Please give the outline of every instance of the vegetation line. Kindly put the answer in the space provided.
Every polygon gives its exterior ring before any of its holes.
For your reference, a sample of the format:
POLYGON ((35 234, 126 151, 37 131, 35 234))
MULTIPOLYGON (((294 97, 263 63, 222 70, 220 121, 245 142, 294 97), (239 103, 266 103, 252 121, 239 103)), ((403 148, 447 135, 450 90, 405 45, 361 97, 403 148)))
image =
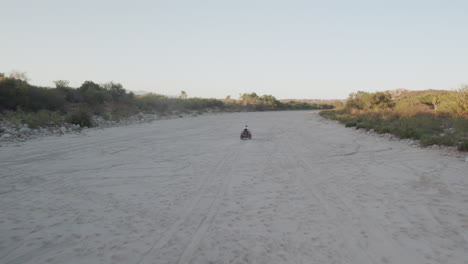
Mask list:
POLYGON ((392 93, 388 92, 367 93, 361 91, 350 95, 345 104, 333 110, 320 111, 320 115, 333 120, 337 120, 349 127, 361 128, 374 131, 380 134, 389 133, 401 138, 409 138, 418 140, 422 146, 435 145, 456 146, 461 151, 468 151, 468 85, 457 91, 442 91, 438 90, 416 91, 397 90, 392 93))
POLYGON ((121 84, 112 82, 102 84, 98 84, 91 81, 86 81, 78 88, 71 88, 68 81, 62 80, 55 81, 55 88, 47 87, 40 87, 29 84, 25 74, 16 73, 8 77, 0 72, 0 121, 13 123, 21 125, 26 125, 31 128, 57 126, 66 123, 89 127, 93 126, 93 116, 97 116, 114 121, 129 117, 141 113, 151 113, 165 115, 194 112, 201 113, 207 111, 223 112, 244 111, 298 110, 321 109, 332 109, 333 105, 300 102, 296 101, 281 102, 271 95, 260 96, 255 93, 245 93, 237 100, 228 97, 224 100, 207 98, 189 98, 184 90, 178 98, 174 98, 157 94, 149 94, 138 96, 124 89, 121 84))

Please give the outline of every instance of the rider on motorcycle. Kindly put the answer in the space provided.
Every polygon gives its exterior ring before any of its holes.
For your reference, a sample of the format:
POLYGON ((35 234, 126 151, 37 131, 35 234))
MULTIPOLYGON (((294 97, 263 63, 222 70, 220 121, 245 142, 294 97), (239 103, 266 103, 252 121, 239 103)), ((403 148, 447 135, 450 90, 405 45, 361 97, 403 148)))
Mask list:
POLYGON ((252 134, 250 130, 249 130, 247 125, 246 125, 242 132, 241 131, 241 135, 240 138, 243 139, 250 139, 252 138, 252 134))

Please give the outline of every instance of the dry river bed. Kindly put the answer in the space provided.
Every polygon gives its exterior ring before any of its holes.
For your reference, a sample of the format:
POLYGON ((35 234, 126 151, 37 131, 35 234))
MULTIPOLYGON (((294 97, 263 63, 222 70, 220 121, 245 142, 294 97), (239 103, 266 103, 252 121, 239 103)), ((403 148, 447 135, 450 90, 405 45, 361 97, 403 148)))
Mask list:
POLYGON ((468 264, 468 163, 451 156, 366 134, 323 119, 314 111, 236 113, 165 120, 122 127, 89 130, 83 133, 43 138, 0 148, 0 263, 8 264, 17 263, 123 263, 127 264, 154 263, 318 263, 364 264, 369 263, 468 264), (253 139, 241 141, 238 134, 246 123, 253 130, 253 139))

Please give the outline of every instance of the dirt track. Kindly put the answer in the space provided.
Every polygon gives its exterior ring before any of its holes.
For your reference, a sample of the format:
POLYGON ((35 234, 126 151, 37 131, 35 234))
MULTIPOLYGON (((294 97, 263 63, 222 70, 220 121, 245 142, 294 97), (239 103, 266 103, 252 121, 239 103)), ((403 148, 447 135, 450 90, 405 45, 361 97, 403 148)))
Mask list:
POLYGON ((430 151, 358 132, 330 121, 323 120, 314 112, 269 112, 265 113, 236 113, 159 121, 149 124, 89 131, 82 135, 68 135, 27 142, 21 145, 0 148, 0 263, 306 263, 341 263, 345 264, 386 263, 468 263, 468 163, 430 151), (253 140, 240 141, 239 132, 246 123, 250 126, 254 134, 253 140))

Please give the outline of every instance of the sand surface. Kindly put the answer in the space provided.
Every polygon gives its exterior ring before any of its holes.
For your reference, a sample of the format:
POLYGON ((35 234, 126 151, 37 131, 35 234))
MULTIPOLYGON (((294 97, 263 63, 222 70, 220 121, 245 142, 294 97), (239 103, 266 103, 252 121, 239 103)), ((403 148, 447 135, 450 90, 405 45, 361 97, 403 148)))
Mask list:
POLYGON ((316 112, 299 111, 293 112, 238 113, 184 118, 123 127, 89 130, 82 134, 45 138, 0 148, 0 263, 123 263, 127 264, 152 263, 318 263, 364 264, 369 263, 447 263, 459 264, 468 263, 468 163, 431 151, 359 132, 320 118, 316 112), (240 141, 239 132, 246 123, 253 131, 253 140, 240 141))

